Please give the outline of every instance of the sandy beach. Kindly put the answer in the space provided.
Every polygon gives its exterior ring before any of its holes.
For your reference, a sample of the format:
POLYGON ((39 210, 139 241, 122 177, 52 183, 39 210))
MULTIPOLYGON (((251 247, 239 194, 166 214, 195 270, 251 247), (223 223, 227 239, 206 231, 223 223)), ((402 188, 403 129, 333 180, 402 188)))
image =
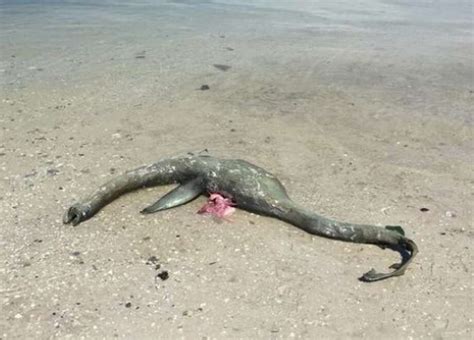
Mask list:
POLYGON ((158 1, 23 1, 0 0, 0 339, 362 339, 471 339, 473 335, 473 126, 474 88, 472 5, 471 1, 390 1, 386 0, 338 1, 158 1), (399 259, 399 254, 373 246, 347 243, 312 236, 284 222, 239 210, 226 221, 195 214, 207 199, 203 196, 184 206, 151 215, 140 215, 139 211, 170 190, 171 186, 140 190, 117 199, 90 220, 75 227, 62 225, 62 216, 66 208, 117 174, 168 156, 205 149, 217 157, 245 159, 272 172, 285 184, 291 197, 309 209, 337 220, 380 225, 401 225, 421 250, 404 276, 369 284, 356 279, 373 267, 382 271, 399 259))

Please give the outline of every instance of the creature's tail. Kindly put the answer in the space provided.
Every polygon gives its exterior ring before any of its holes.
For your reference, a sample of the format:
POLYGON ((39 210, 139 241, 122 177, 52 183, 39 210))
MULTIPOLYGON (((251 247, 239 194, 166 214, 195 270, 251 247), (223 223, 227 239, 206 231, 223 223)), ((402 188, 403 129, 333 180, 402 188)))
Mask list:
POLYGON ((363 275, 360 279, 369 282, 385 279, 390 277, 403 275, 406 269, 418 252, 418 247, 413 241, 406 237, 403 229, 398 226, 392 226, 380 227, 369 225, 352 224, 348 223, 335 221, 315 214, 297 206, 290 201, 280 212, 278 217, 312 234, 316 235, 349 242, 359 243, 374 244, 383 248, 387 247, 400 252, 403 259, 401 263, 393 264, 390 268, 396 269, 389 273, 378 273, 373 269, 363 275))
POLYGON ((184 165, 181 159, 167 159, 148 166, 143 166, 133 170, 128 171, 121 175, 112 179, 100 187, 88 197, 70 207, 63 216, 63 223, 75 225, 94 216, 100 209, 118 197, 126 193, 143 187, 168 184, 175 182, 181 177, 180 172, 184 173, 184 165))

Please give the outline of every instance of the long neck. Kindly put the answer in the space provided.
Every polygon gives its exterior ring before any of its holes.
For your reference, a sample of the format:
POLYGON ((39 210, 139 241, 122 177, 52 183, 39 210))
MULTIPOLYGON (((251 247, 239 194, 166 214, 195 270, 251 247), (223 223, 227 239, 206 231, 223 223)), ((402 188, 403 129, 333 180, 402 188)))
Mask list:
POLYGON ((184 180, 188 177, 192 176, 186 163, 183 159, 167 159, 147 166, 143 166, 133 170, 128 171, 112 179, 101 186, 84 200, 80 202, 83 206, 87 206, 87 217, 90 218, 103 207, 123 194, 145 187, 170 184, 184 180))

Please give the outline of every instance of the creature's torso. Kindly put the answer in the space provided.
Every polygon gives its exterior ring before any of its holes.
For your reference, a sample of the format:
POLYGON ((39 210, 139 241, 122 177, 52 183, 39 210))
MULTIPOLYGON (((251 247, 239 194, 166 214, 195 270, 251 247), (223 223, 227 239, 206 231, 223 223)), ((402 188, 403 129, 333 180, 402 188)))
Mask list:
POLYGON ((194 156, 184 159, 191 171, 190 175, 202 178, 207 191, 210 193, 219 193, 224 196, 231 198, 236 202, 239 207, 263 213, 268 213, 268 209, 275 209, 281 201, 289 199, 285 189, 278 179, 270 173, 261 168, 243 160, 232 160, 220 159, 204 156, 194 156))

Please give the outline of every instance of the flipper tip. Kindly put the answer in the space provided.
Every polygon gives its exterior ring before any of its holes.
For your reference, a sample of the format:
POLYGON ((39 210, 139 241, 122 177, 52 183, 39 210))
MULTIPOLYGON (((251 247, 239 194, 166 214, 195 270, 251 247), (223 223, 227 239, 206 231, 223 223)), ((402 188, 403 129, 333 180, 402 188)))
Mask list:
POLYGON ((385 229, 396 232, 397 233, 403 236, 405 236, 405 232, 403 228, 400 226, 386 226, 385 229))
POLYGON ((141 214, 149 214, 152 212, 146 208, 145 208, 141 210, 140 213, 141 214))

